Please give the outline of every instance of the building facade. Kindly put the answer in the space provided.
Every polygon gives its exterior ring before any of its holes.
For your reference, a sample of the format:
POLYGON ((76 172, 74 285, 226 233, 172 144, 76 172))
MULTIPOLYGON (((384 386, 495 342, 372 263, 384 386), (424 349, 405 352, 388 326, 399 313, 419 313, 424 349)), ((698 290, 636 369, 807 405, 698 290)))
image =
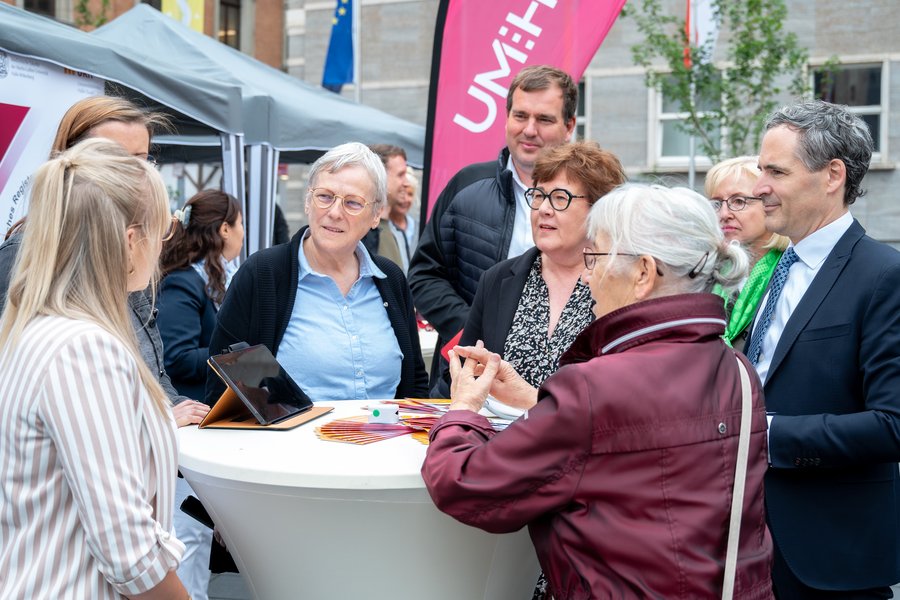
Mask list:
MULTIPOLYGON (((197 29, 219 40, 280 70, 284 63, 284 0, 190 0, 181 4, 200 14, 197 20, 197 29)), ((53 18, 61 22, 77 26, 88 31, 126 12, 138 3, 134 0, 0 0, 32 12, 53 18)), ((160 10, 168 9, 168 0, 151 0, 146 3, 160 10)), ((176 5, 174 0, 170 4, 176 5)))

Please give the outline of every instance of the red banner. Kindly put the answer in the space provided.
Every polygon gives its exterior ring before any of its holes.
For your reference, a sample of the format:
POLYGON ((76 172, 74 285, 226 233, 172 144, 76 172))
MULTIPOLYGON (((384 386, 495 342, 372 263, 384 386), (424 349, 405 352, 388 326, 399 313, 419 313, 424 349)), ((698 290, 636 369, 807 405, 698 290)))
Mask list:
POLYGON ((522 68, 529 65, 548 64, 565 70, 575 81, 579 80, 620 12, 626 0, 442 0, 439 8, 433 56, 425 155, 425 175, 423 185, 423 223, 444 186, 459 169, 471 163, 495 159, 505 140, 506 100, 509 83, 522 68))

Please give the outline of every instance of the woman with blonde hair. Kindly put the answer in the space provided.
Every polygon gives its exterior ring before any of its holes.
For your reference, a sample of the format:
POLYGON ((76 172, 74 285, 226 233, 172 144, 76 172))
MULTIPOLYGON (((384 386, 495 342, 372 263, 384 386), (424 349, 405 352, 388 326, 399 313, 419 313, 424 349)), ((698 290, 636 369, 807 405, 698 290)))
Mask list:
POLYGON ((0 490, 4 499, 0 508, 0 598, 188 598, 175 570, 185 547, 172 535, 173 497, 177 452, 172 408, 156 377, 141 358, 128 313, 128 293, 146 288, 154 275, 163 238, 171 224, 165 187, 158 173, 145 161, 126 155, 120 146, 104 140, 87 140, 42 166, 35 175, 29 218, 0 330, 0 490))
POLYGON ((715 210, 726 240, 739 242, 748 251, 751 263, 751 270, 748 278, 738 293, 728 294, 718 285, 713 292, 723 297, 729 317, 724 339, 739 349, 743 348, 748 327, 767 288, 775 267, 789 242, 786 237, 770 232, 765 228, 765 212, 761 199, 752 195, 752 190, 760 174, 757 156, 741 156, 719 162, 710 169, 705 178, 705 191, 715 210))

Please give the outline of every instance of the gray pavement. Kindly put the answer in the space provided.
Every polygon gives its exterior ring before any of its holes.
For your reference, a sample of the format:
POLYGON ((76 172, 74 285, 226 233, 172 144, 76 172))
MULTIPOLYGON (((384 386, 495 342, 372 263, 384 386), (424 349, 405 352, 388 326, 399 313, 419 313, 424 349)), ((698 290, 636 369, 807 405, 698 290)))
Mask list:
POLYGON ((211 600, 251 600, 251 596, 249 591, 242 578, 239 574, 227 573, 213 574, 210 581, 208 598, 211 600))

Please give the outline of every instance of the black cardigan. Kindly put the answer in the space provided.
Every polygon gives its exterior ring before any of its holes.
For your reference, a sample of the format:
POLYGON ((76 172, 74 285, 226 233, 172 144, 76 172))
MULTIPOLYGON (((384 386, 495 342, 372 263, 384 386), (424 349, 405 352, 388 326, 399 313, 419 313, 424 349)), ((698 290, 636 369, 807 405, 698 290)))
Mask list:
MULTIPOLYGON (((210 354, 219 354, 233 344, 243 341, 251 345, 265 344, 275 356, 289 322, 296 295, 299 267, 299 245, 307 229, 303 228, 294 235, 290 242, 262 250, 249 257, 234 276, 217 316, 217 323, 210 342, 210 354)), ((427 376, 421 351, 411 294, 401 268, 389 260, 375 255, 372 261, 387 275, 386 279, 375 278, 374 282, 385 304, 388 316, 403 354, 400 382, 396 392, 396 398, 427 396, 427 376)), ((226 388, 212 370, 208 368, 205 401, 212 406, 226 388)))

